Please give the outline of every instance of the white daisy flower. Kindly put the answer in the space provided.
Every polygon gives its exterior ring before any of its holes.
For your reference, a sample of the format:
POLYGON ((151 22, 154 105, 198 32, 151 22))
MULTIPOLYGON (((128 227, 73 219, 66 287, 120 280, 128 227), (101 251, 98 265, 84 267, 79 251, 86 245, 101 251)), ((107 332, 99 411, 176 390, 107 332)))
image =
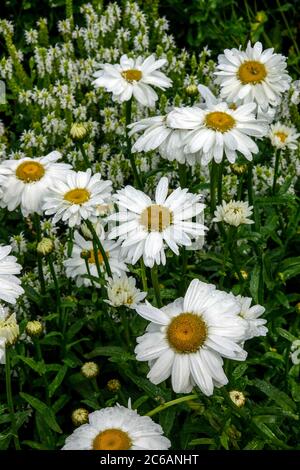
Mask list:
POLYGON ((245 336, 244 340, 248 340, 260 336, 266 336, 267 332, 268 332, 268 328, 264 326, 267 322, 267 319, 258 318, 265 312, 265 308, 261 305, 257 305, 251 306, 252 299, 247 297, 243 297, 239 295, 236 298, 240 304, 241 308, 239 315, 246 320, 248 325, 245 336))
POLYGON ((143 119, 128 126, 131 129, 129 135, 133 135, 142 131, 144 132, 136 141, 132 147, 132 152, 146 152, 156 150, 158 150, 162 157, 170 161, 176 160, 180 163, 187 163, 193 166, 196 162, 200 162, 201 157, 200 153, 189 154, 184 152, 185 138, 187 131, 172 128, 168 123, 168 116, 174 112, 172 110, 170 113, 164 116, 157 116, 143 119))
POLYGON ((168 196, 168 178, 162 177, 159 182, 156 190, 154 202, 145 194, 141 191, 129 186, 117 192, 116 198, 120 211, 110 216, 111 220, 118 221, 119 225, 113 228, 109 234, 109 238, 113 239, 118 237, 122 242, 122 246, 129 262, 134 265, 142 256, 146 266, 153 267, 154 264, 166 264, 165 249, 167 245, 178 256, 180 246, 190 246, 193 240, 204 233, 206 227, 200 223, 193 222, 191 218, 203 212, 205 205, 200 203, 201 196, 190 193, 185 189, 178 188, 168 196))
POLYGON ((215 217, 211 220, 214 222, 224 222, 230 225, 237 227, 242 224, 251 224, 255 222, 247 217, 252 216, 252 212, 253 206, 249 206, 248 202, 238 201, 232 201, 232 200, 228 203, 222 200, 222 205, 217 206, 216 211, 215 209, 214 215, 215 217))
POLYGON ((290 127, 279 122, 278 122, 270 126, 269 137, 273 146, 279 149, 283 149, 296 150, 299 145, 299 138, 300 134, 297 133, 297 129, 293 126, 290 127))
POLYGON ((294 365, 296 365, 300 364, 300 340, 294 340, 291 346, 291 359, 294 365))
POLYGON ((137 339, 138 344, 135 349, 136 357, 138 361, 150 361, 150 371, 147 376, 152 383, 159 384, 171 376, 173 390, 177 393, 189 393, 196 384, 206 396, 212 395, 214 386, 220 387, 228 382, 222 367, 223 361, 221 356, 231 359, 242 361, 246 359, 247 354, 239 344, 244 338, 247 324, 239 315, 240 309, 240 304, 232 295, 216 290, 214 285, 208 284, 195 279, 191 283, 184 297, 160 309, 155 308, 148 303, 139 306, 135 309, 142 317, 150 321, 145 334, 137 339))
POLYGON ((221 96, 229 101, 236 102, 241 100, 245 103, 254 102, 261 106, 261 108, 266 109, 270 106, 277 106, 280 102, 282 93, 289 89, 290 85, 291 79, 286 70, 286 59, 283 55, 275 53, 273 48, 263 50, 262 43, 256 42, 252 48, 249 41, 245 52, 237 48, 230 49, 225 49, 224 54, 219 55, 216 75, 217 77, 217 82, 221 87, 221 96))
POLYGON ((10 211, 15 210, 20 204, 22 213, 25 217, 34 213, 42 214, 42 203, 50 185, 55 181, 63 179, 67 170, 72 167, 68 164, 56 162, 63 156, 58 152, 54 151, 45 156, 37 158, 24 158, 17 160, 11 160, 3 161, 0 165, 0 184, 3 190, 3 197, 0 203, 1 207, 6 207, 10 211))
POLYGON ((22 282, 15 276, 20 273, 22 268, 21 265, 16 262, 17 261, 16 257, 9 255, 12 250, 12 246, 0 246, 0 299, 12 304, 15 304, 18 297, 24 293, 24 291, 20 284, 22 282))
POLYGON ((16 314, 14 313, 11 314, 7 308, 0 305, 0 364, 5 364, 5 350, 7 346, 14 344, 16 340, 19 335, 19 327, 16 320, 16 314))
POLYGON ((153 107, 158 97, 151 85, 155 86, 163 90, 167 89, 172 85, 172 81, 164 74, 157 70, 168 62, 164 59, 156 60, 154 55, 149 56, 145 60, 140 56, 135 59, 126 57, 128 55, 122 55, 119 64, 110 64, 108 63, 100 65, 101 69, 94 73, 95 80, 91 83, 96 87, 104 87, 108 92, 112 92, 113 98, 117 101, 122 102, 130 100, 133 96, 138 102, 144 106, 153 107))
POLYGON ((170 441, 163 435, 163 431, 160 425, 155 423, 150 417, 144 416, 140 416, 137 411, 118 405, 91 412, 88 416, 89 423, 80 426, 68 437, 62 450, 106 450, 110 451, 125 450, 163 450, 168 449, 171 445, 170 441))
POLYGON ((67 223, 71 227, 80 225, 82 221, 87 219, 96 224, 99 213, 99 208, 106 206, 111 197, 112 184, 110 180, 104 181, 101 180, 101 175, 98 173, 91 175, 91 169, 84 172, 76 172, 72 170, 68 171, 64 180, 55 182, 51 185, 49 193, 45 199, 43 207, 46 215, 54 215, 53 220, 54 224, 60 220, 67 223))
MULTIPOLYGON (((91 276, 98 277, 95 253, 93 247, 93 242, 90 240, 85 240, 77 230, 74 234, 74 243, 71 257, 64 261, 64 265, 66 269, 66 273, 67 277, 76 279, 76 285, 81 286, 83 285, 87 287, 92 285, 91 280, 84 276, 88 275, 89 273, 87 269, 86 262, 87 262, 91 276)), ((126 265, 120 252, 120 243, 115 242, 102 238, 101 243, 107 256, 112 273, 121 276, 128 270, 126 265)), ((106 275, 104 260, 99 249, 97 255, 101 271, 106 275)))
POLYGON ((120 277, 116 275, 109 279, 106 287, 107 289, 108 300, 104 300, 111 306, 118 307, 124 305, 129 308, 135 309, 138 304, 144 300, 147 294, 146 292, 142 292, 136 288, 136 279, 133 277, 127 277, 125 274, 120 277))
POLYGON ((237 157, 237 151, 244 155, 246 159, 252 161, 252 154, 256 154, 259 150, 256 144, 250 137, 262 138, 268 130, 265 121, 258 121, 253 113, 256 108, 255 103, 250 103, 240 106, 235 109, 231 108, 226 102, 220 102, 216 97, 214 102, 213 100, 206 101, 207 106, 203 109, 199 107, 194 107, 176 108, 169 115, 167 119, 167 123, 170 127, 189 131, 185 137, 185 143, 184 152, 189 153, 201 152, 201 161, 202 165, 206 165, 213 159, 219 164, 225 155, 230 163, 234 163, 237 157))

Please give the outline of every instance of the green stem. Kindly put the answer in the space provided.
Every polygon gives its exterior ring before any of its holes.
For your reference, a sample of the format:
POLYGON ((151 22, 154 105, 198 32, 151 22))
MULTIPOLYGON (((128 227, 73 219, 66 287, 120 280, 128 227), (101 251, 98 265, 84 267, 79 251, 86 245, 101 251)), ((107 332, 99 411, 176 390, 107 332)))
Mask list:
POLYGON ((248 163, 248 168, 247 183, 248 195, 248 199, 249 205, 253 206, 253 182, 252 167, 252 163, 248 163))
POLYGON ((10 352, 10 347, 6 347, 6 362, 5 366, 6 386, 6 392, 8 408, 10 417, 11 425, 11 429, 13 436, 15 448, 16 450, 20 450, 21 449, 18 435, 15 415, 13 402, 11 382, 11 375, 10 352))
POLYGON ((211 214, 213 215, 215 211, 216 207, 216 190, 218 171, 218 167, 217 163, 213 159, 211 163, 210 182, 210 202, 211 214))
POLYGON ((187 168, 185 164, 178 163, 178 171, 180 184, 181 188, 186 188, 187 184, 187 168))
POLYGON ((95 251, 95 244, 99 249, 105 264, 106 271, 109 277, 112 277, 112 274, 107 255, 99 238, 96 232, 92 223, 88 220, 86 220, 86 223, 92 234, 93 238, 93 243, 95 254, 95 259, 99 277, 101 276, 101 272, 98 259, 97 252, 98 250, 95 251), (98 262, 98 266, 97 265, 97 260, 98 262), (99 267, 99 270, 98 271, 98 267, 99 267), (99 272, 100 269, 100 275, 99 272))
MULTIPOLYGON (((50 404, 49 385, 48 382, 45 372, 42 376, 44 384, 44 388, 46 401, 47 405, 51 405, 50 404)), ((37 355, 38 361, 43 362, 44 362, 40 345, 39 340, 38 338, 33 338, 33 340, 35 347, 37 355)))
POLYGON ((141 274, 143 290, 144 292, 148 292, 147 279, 146 270, 143 259, 141 258, 140 262, 141 270, 141 274))
POLYGON ((236 234, 237 228, 232 226, 230 226, 227 233, 228 240, 228 244, 230 255, 233 265, 235 271, 241 284, 243 284, 244 280, 241 274, 236 257, 237 246, 236 245, 236 234))
POLYGON ((245 176, 241 175, 239 181, 237 192, 237 199, 239 202, 242 198, 243 188, 244 177, 245 176))
POLYGON ((149 412, 145 415, 150 417, 172 406, 179 404, 183 402, 190 401, 194 399, 198 398, 198 395, 194 394, 190 395, 178 398, 160 405, 149 412))
POLYGON ((94 281, 91 274, 88 260, 86 257, 84 259, 88 275, 89 275, 90 279, 91 282, 93 287, 95 287, 94 281))
POLYGON ((217 202, 218 200, 218 205, 222 204, 223 197, 222 196, 222 180, 223 176, 225 159, 223 158, 219 166, 218 176, 217 187, 218 193, 218 197, 217 202))
POLYGON ((69 230, 69 235, 67 247, 67 256, 70 257, 71 257, 73 249, 73 237, 74 229, 70 227, 69 230))
POLYGON ((294 45, 295 51, 299 57, 300 52, 296 41, 294 35, 291 30, 289 26, 289 24, 283 10, 282 9, 279 0, 276 0, 277 5, 282 17, 289 34, 289 36, 294 45))
POLYGON ((54 284, 56 296, 56 304, 59 315, 59 320, 60 328, 62 325, 62 316, 61 301, 60 290, 59 285, 54 266, 53 259, 51 253, 47 256, 49 267, 54 284))
MULTIPOLYGON (((38 273, 41 289, 41 295, 45 295, 46 292, 44 275, 43 273, 42 256, 38 254, 37 255, 38 273)), ((41 233, 40 216, 36 213, 34 213, 33 217, 33 221, 36 233, 37 242, 41 242, 41 233)))
POLYGON ((154 265, 151 269, 151 275, 152 283, 154 290, 156 302, 158 308, 161 308, 162 304, 161 300, 159 284, 158 279, 158 270, 157 265, 154 265))
POLYGON ((82 142, 78 142, 78 146, 81 152, 81 154, 82 154, 86 169, 88 169, 90 167, 90 163, 86 152, 84 148, 84 146, 82 142))
POLYGON ((275 164, 273 181, 272 190, 272 194, 275 195, 276 191, 276 182, 277 184, 279 166, 281 153, 279 150, 276 150, 275 155, 275 164))
POLYGON ((132 98, 126 102, 126 137, 127 155, 129 158, 131 165, 134 177, 135 184, 137 185, 139 189, 142 189, 142 184, 140 176, 137 169, 134 156, 131 151, 131 139, 129 135, 128 125, 131 124, 132 104, 132 98))

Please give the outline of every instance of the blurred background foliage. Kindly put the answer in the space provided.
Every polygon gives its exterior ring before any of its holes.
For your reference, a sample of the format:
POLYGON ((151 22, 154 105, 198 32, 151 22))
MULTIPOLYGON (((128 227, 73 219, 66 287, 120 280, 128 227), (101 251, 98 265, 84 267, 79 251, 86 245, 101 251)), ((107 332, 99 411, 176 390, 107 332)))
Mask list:
MULTIPOLYGON (((146 13, 148 8, 152 10, 156 7, 161 15, 165 15, 170 22, 171 30, 179 47, 192 49, 196 51, 206 46, 214 51, 234 47, 245 46, 248 40, 255 41, 262 41, 265 47, 273 47, 289 57, 289 65, 295 74, 300 71, 299 35, 300 23, 300 0, 292 0, 288 2, 276 0, 146 0, 138 0, 146 13)), ((1 0, 1 17, 12 20, 17 24, 17 40, 23 43, 22 31, 34 26, 37 19, 41 17, 47 17, 52 39, 55 40, 57 31, 56 22, 63 17, 68 1, 64 0, 1 0)), ((80 18, 79 10, 81 5, 88 2, 81 0, 73 0, 73 8, 75 17, 80 18)), ((107 4, 107 0, 91 0, 92 5, 107 4)), ((119 0, 115 3, 122 5, 124 0, 119 0)))

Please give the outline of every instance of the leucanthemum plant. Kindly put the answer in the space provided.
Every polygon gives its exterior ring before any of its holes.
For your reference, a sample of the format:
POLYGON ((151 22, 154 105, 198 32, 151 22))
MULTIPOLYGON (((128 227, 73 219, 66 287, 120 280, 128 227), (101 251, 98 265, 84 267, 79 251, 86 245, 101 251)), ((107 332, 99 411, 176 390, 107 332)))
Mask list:
MULTIPOLYGON (((219 49, 178 49, 166 19, 158 16, 157 2, 91 2, 72 9, 72 0, 66 1, 67 17, 58 21, 54 39, 51 35, 51 22, 42 17, 24 33, 25 48, 18 42, 19 32, 9 20, 0 20, 1 45, 0 79, 5 82, 7 103, 1 104, 0 147, 0 395, 1 449, 164 450, 171 449, 292 449, 299 443, 299 354, 299 323, 300 301, 297 279, 299 275, 299 144, 300 118, 298 108, 300 91, 294 46, 290 59, 256 41, 246 47, 219 49)), ((261 35, 253 27, 247 36, 261 35)))

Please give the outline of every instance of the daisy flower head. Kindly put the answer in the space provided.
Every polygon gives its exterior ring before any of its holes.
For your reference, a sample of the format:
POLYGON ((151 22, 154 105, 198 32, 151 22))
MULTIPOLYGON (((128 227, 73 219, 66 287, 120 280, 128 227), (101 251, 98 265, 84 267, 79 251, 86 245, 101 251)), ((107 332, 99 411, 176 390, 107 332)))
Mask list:
POLYGON ((300 364, 300 340, 294 340, 291 346, 291 359, 294 365, 296 365, 300 364))
POLYGON ((255 305, 251 306, 252 300, 251 298, 245 297, 239 295, 235 298, 240 304, 241 307, 239 315, 247 322, 247 328, 244 340, 248 340, 260 336, 266 336, 268 329, 265 325, 268 320, 260 318, 264 313, 266 309, 260 305, 255 305))
POLYGON ((7 346, 14 344, 19 335, 19 327, 17 323, 15 313, 10 313, 7 308, 0 305, 0 364, 5 364, 5 350, 7 346))
POLYGON ((215 209, 214 215, 213 222, 224 222, 230 225, 237 227, 242 224, 251 224, 255 222, 247 217, 252 217, 252 211, 253 207, 248 205, 248 202, 238 201, 232 201, 232 200, 228 203, 222 200, 222 205, 217 206, 216 211, 215 209))
POLYGON ((156 60, 154 54, 144 59, 140 56, 135 59, 130 58, 126 55, 122 55, 119 64, 111 64, 107 63, 100 65, 100 70, 94 73, 95 80, 91 83, 97 88, 104 87, 107 91, 112 93, 113 99, 119 102, 127 101, 134 97, 142 106, 153 107, 158 98, 157 94, 151 86, 155 86, 163 90, 169 88, 173 83, 165 74, 158 70, 167 63, 166 59, 162 59, 156 60))
POLYGON ((279 149, 283 149, 296 150, 299 145, 299 139, 300 135, 297 130, 294 126, 288 126, 278 122, 270 126, 269 137, 273 146, 279 149))
POLYGON ((131 309, 135 309, 138 304, 144 300, 147 294, 146 292, 142 292, 136 288, 136 280, 133 276, 127 277, 125 274, 120 277, 116 275, 109 279, 106 287, 107 289, 108 300, 105 301, 111 306, 118 307, 123 305, 131 309))
POLYGON ((201 195, 196 195, 188 192, 188 189, 183 189, 179 187, 168 196, 168 178, 162 177, 159 182, 156 189, 154 201, 147 195, 141 191, 129 186, 117 192, 116 199, 120 211, 110 216, 110 219, 120 223, 109 232, 109 239, 119 238, 122 243, 122 247, 129 263, 134 264, 142 257, 146 266, 152 267, 156 264, 166 264, 165 247, 169 247, 178 256, 180 246, 191 246, 192 240, 205 233, 206 227, 201 223, 193 222, 192 218, 203 212, 205 205, 200 203, 201 195))
POLYGON ((249 41, 245 51, 236 48, 224 50, 224 54, 219 55, 216 75, 217 77, 216 81, 221 87, 221 96, 229 101, 236 102, 241 101, 245 103, 254 102, 258 104, 262 109, 266 109, 270 106, 276 106, 280 103, 282 93, 290 88, 291 79, 286 70, 286 59, 283 55, 275 53, 273 48, 263 50, 263 46, 260 42, 256 42, 253 47, 249 41))
POLYGON ((45 197, 45 201, 43 207, 46 215, 54 215, 53 220, 54 224, 60 220, 66 223, 71 227, 80 225, 83 220, 88 220, 96 224, 101 206, 106 206, 111 197, 112 184, 110 180, 105 181, 101 180, 101 176, 98 172, 94 175, 91 174, 91 168, 84 172, 82 171, 76 172, 72 170, 68 171, 64 180, 59 180, 53 183, 50 188, 49 194, 45 197))
POLYGON ((180 163, 185 163, 192 165, 200 161, 201 154, 199 152, 192 154, 184 152, 185 138, 187 131, 179 129, 175 129, 170 126, 168 117, 174 112, 172 110, 170 113, 164 116, 156 116, 144 119, 129 125, 130 130, 129 135, 133 135, 142 132, 142 135, 137 139, 132 147, 132 152, 145 152, 158 150, 162 157, 170 161, 176 160, 180 163))
POLYGON ((1 207, 7 207, 8 211, 13 211, 20 205, 22 213, 25 217, 31 214, 36 213, 41 214, 43 201, 48 189, 52 182, 60 180, 64 178, 65 174, 71 167, 71 165, 57 162, 62 156, 59 152, 54 151, 45 156, 36 158, 24 158, 17 160, 11 160, 3 161, 0 165, 0 184, 3 190, 3 196, 0 202, 1 207))
POLYGON ((15 256, 11 256, 10 253, 12 251, 12 247, 8 245, 9 246, 0 246, 0 299, 11 304, 15 304, 18 297, 25 292, 21 286, 21 282, 16 275, 20 274, 22 268, 20 264, 18 264, 15 256))
POLYGON ((225 102, 220 102, 216 97, 215 100, 207 100, 205 108, 195 107, 175 108, 173 112, 168 115, 167 123, 170 127, 187 131, 184 142, 184 152, 190 154, 201 153, 201 165, 207 165, 213 158, 218 164, 222 161, 224 154, 230 163, 234 163, 237 157, 237 152, 239 152, 248 160, 252 160, 252 154, 256 154, 259 150, 257 145, 251 137, 262 138, 267 132, 267 126, 265 121, 257 120, 253 112, 256 108, 255 103, 249 103, 238 107, 232 108, 225 102))
POLYGON ((245 360, 247 354, 239 344, 244 339, 247 324, 238 314, 240 310, 240 305, 232 295, 216 290, 215 286, 193 279, 184 297, 160 309, 154 307, 147 303, 136 308, 138 314, 151 322, 148 326, 145 334, 137 339, 138 344, 135 349, 136 357, 138 361, 149 361, 150 370, 147 376, 152 383, 159 384, 171 376, 172 388, 177 393, 189 393, 196 384, 206 396, 213 395, 214 386, 219 387, 225 385, 228 381, 223 369, 223 357, 241 361, 245 360))
POLYGON ((163 431, 160 425, 155 423, 150 417, 144 416, 140 416, 136 411, 117 404, 113 407, 104 408, 93 412, 88 415, 88 424, 81 425, 68 437, 62 450, 105 450, 109 451, 126 450, 163 450, 168 449, 171 445, 170 441, 163 435, 163 431))
MULTIPOLYGON (((92 285, 91 280, 85 276, 90 275, 98 278, 98 274, 96 262, 96 256, 97 256, 100 268, 103 273, 106 273, 104 259, 99 249, 96 255, 93 246, 93 242, 90 240, 86 240, 80 235, 78 231, 75 231, 74 236, 74 243, 71 257, 64 261, 64 265, 66 269, 66 273, 67 277, 76 279, 76 285, 88 287, 92 285)), ((105 239, 101 239, 101 243, 108 259, 112 273, 121 276, 128 270, 126 265, 120 252, 120 243, 105 239)))

